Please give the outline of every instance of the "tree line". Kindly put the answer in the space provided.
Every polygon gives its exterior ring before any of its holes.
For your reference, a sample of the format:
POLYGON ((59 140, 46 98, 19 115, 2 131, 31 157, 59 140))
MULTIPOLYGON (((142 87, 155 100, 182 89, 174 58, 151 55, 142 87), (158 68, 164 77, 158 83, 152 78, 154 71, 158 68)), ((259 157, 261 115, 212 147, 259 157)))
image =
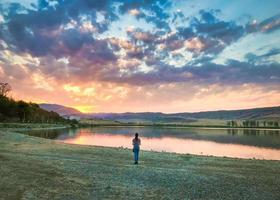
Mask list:
POLYGON ((14 100, 14 99, 7 96, 7 95, 11 90, 11 86, 7 83, 0 83, 0 122, 12 122, 35 123, 78 123, 76 122, 78 121, 74 120, 65 119, 55 112, 51 111, 47 111, 39 107, 39 105, 35 103, 29 102, 29 103, 22 100, 14 100))
POLYGON ((230 120, 232 121, 228 121, 227 124, 228 127, 259 127, 276 128, 280 128, 280 123, 277 121, 264 121, 250 120, 238 121, 230 120))

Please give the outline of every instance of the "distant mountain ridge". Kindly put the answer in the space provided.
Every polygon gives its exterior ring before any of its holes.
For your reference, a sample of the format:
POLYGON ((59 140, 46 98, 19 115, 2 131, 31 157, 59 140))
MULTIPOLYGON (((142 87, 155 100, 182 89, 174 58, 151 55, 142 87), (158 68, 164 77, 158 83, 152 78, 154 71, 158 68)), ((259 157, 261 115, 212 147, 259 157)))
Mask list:
POLYGON ((254 108, 253 109, 231 110, 210 111, 196 112, 190 113, 188 112, 167 114, 158 112, 154 113, 145 112, 141 113, 105 113, 93 114, 94 117, 99 118, 115 120, 119 121, 132 122, 141 121, 166 122, 170 121, 171 122, 190 121, 200 119, 223 120, 280 120, 280 106, 276 107, 254 108))
POLYGON ((175 113, 169 114, 158 112, 145 112, 135 113, 131 112, 121 113, 83 113, 73 108, 60 105, 56 104, 40 104, 40 107, 49 111, 53 111, 58 113, 62 116, 74 116, 82 118, 94 118, 103 119, 114 120, 122 122, 184 122, 201 119, 222 120, 275 120, 280 121, 280 106, 248 109, 232 110, 207 111, 199 112, 191 112, 175 113))

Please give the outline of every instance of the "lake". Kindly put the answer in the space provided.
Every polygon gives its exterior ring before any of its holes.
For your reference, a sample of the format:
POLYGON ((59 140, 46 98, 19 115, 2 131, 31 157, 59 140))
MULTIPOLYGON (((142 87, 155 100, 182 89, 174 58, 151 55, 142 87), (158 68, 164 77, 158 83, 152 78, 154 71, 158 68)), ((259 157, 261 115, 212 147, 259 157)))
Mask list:
POLYGON ((28 131, 27 134, 34 136, 57 140, 65 143, 85 145, 131 148, 132 146, 132 140, 136 132, 138 132, 141 139, 141 149, 144 150, 164 152, 186 153, 200 155, 207 155, 232 157, 241 158, 250 158, 272 160, 280 160, 280 130, 242 129, 218 129, 196 128, 174 128, 142 127, 95 127, 93 128, 65 129, 53 130, 28 131))

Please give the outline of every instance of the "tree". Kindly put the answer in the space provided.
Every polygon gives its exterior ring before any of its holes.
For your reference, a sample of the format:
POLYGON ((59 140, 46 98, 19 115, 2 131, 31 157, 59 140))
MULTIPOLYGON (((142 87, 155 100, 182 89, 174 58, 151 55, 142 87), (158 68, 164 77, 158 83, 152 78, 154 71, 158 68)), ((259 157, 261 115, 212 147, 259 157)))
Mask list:
POLYGON ((254 120, 250 121, 250 127, 256 127, 256 121, 252 121, 254 120))
POLYGON ((269 121, 268 124, 270 127, 273 127, 274 124, 273 121, 269 121))
POLYGON ((11 91, 11 86, 7 83, 1 83, 0 81, 0 122, 18 122, 18 121, 26 123, 73 123, 78 123, 75 121, 73 121, 65 119, 58 114, 54 112, 51 111, 51 112, 41 109, 38 104, 33 103, 31 102, 27 103, 27 102, 21 100, 17 101, 12 98, 7 97, 8 92, 11 91))
POLYGON ((8 83, 4 83, 0 82, 0 94, 1 96, 5 96, 10 92, 12 88, 11 87, 8 83))
POLYGON ((229 125, 232 127, 238 127, 238 125, 237 121, 233 121, 233 120, 229 122, 229 125))
POLYGON ((227 123, 228 128, 229 127, 231 126, 231 122, 229 120, 227 123))
POLYGON ((19 101, 18 102, 18 115, 20 119, 21 122, 26 122, 29 112, 29 108, 28 110, 29 106, 28 103, 25 102, 21 100, 19 101))

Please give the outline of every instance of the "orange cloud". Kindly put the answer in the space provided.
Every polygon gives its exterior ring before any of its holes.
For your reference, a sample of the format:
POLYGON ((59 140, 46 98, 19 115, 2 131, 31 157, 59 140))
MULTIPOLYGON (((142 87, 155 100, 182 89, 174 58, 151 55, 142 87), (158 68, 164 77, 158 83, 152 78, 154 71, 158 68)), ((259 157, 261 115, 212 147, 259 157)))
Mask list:
POLYGON ((137 9, 131 9, 130 11, 129 9, 129 14, 134 16, 138 16, 140 13, 141 12, 137 9))
POLYGON ((185 46, 189 49, 193 50, 200 51, 205 48, 205 45, 199 38, 195 37, 189 40, 185 41, 185 46))

